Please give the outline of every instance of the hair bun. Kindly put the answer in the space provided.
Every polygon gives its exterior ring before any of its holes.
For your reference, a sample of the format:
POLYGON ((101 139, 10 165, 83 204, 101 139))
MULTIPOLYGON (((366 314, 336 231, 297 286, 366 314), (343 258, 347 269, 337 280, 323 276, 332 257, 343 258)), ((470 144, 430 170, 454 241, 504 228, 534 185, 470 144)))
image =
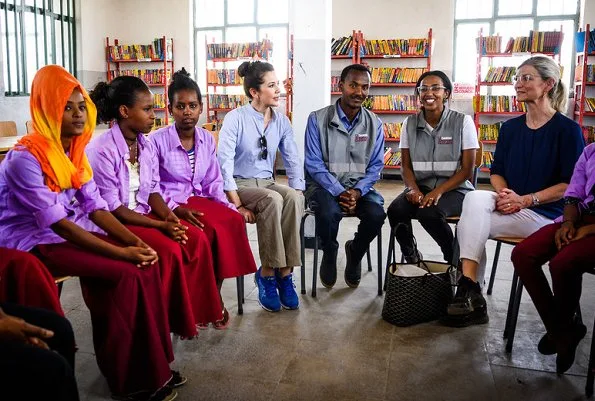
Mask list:
POLYGON ((250 67, 251 62, 247 61, 244 61, 238 68, 238 75, 243 78, 244 77, 245 77, 250 67))
POLYGON ((174 73, 172 77, 172 80, 175 80, 181 78, 190 78, 190 74, 183 66, 182 69, 179 70, 174 73))

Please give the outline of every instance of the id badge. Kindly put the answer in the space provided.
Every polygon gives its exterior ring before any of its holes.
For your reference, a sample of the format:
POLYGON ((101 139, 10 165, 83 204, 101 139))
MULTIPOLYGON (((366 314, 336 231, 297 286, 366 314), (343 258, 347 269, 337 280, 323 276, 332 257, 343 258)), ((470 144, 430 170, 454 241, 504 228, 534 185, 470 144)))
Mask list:
POLYGON ((453 141, 452 137, 440 137, 439 140, 439 144, 452 144, 453 142, 453 141))
POLYGON ((370 137, 366 134, 356 134, 355 138, 355 142, 367 142, 369 138, 370 137))

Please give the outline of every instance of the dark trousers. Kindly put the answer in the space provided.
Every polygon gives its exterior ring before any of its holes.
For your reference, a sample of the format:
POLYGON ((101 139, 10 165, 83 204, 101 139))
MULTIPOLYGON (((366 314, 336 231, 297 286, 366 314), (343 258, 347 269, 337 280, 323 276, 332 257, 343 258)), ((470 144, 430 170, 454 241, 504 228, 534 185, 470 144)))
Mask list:
MULTIPOLYGON (((316 227, 323 251, 327 257, 336 258, 339 245, 337 239, 340 222, 344 216, 341 207, 339 206, 338 199, 325 189, 316 188, 308 199, 310 206, 315 213, 316 227)), ((386 216, 383 208, 384 200, 382 196, 376 191, 370 191, 358 200, 354 215, 360 220, 357 231, 351 246, 351 253, 354 263, 359 263, 366 252, 371 241, 376 237, 384 222, 386 216)))
POLYGON ((0 304, 0 306, 6 314, 23 319, 28 323, 54 331, 54 336, 44 341, 49 345, 50 351, 29 345, 0 341, 0 391, 2 399, 35 400, 53 400, 74 401, 79 400, 77 386, 74 374, 74 360, 75 346, 72 328, 68 320, 52 312, 42 309, 26 307, 14 304, 0 304))
MULTIPOLYGON (((457 216, 461 214, 464 194, 454 190, 444 193, 441 197, 437 205, 421 208, 416 204, 410 203, 406 197, 406 192, 401 193, 390 205, 387 211, 388 217, 391 227, 397 227, 396 234, 396 239, 400 246, 402 254, 409 256, 413 255, 416 249, 411 220, 414 218, 418 220, 422 226, 439 245, 446 261, 451 263, 453 256, 453 246, 454 238, 453 233, 449 225, 446 221, 446 217, 457 216)), ((425 195, 432 190, 425 187, 420 187, 420 191, 425 195)))
POLYGON ((553 333, 567 328, 570 324, 579 304, 582 287, 582 274, 588 271, 592 271, 595 267, 595 236, 591 235, 570 243, 558 251, 554 240, 556 232, 561 225, 560 223, 553 223, 542 228, 517 245, 513 250, 511 258, 515 269, 532 300, 548 332, 553 333), (542 266, 549 261, 552 285, 551 289, 545 275, 542 266))

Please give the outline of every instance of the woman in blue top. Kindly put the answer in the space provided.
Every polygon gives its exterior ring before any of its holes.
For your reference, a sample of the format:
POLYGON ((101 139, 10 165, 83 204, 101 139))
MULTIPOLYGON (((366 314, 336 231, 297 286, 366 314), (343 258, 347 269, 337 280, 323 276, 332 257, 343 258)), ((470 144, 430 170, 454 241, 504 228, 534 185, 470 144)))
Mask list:
POLYGON ((257 229, 261 267, 255 275, 259 293, 259 302, 265 310, 276 312, 283 307, 287 309, 298 309, 299 301, 293 285, 291 268, 301 265, 299 227, 304 208, 304 199, 302 192, 305 186, 303 166, 288 118, 274 109, 279 105, 280 91, 277 78, 272 65, 264 61, 243 62, 238 69, 238 73, 243 79, 244 92, 251 100, 249 104, 231 111, 225 117, 220 134, 218 148, 218 159, 221 167, 226 195, 248 223, 256 223, 257 229), (277 184, 273 177, 275 159, 278 149, 281 153, 288 176, 288 186, 277 184))
POLYGON ((534 56, 522 63, 517 70, 514 86, 518 101, 525 103, 527 110, 526 114, 507 121, 501 127, 491 170, 490 182, 496 191, 473 191, 466 195, 458 228, 458 237, 463 275, 459 281, 456 297, 448 308, 448 314, 442 323, 458 327, 488 322, 486 302, 480 291, 484 281, 486 258, 485 244, 490 237, 527 237, 562 214, 564 205, 562 199, 571 177, 575 165, 585 145, 579 125, 562 114, 565 110, 567 93, 560 76, 560 67, 550 58, 543 56, 534 56))

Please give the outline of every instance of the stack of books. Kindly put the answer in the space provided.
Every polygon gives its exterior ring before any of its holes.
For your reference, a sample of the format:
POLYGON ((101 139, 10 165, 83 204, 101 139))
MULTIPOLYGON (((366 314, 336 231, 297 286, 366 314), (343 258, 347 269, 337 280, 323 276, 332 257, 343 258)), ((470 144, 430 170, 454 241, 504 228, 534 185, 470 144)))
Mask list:
POLYGON ((419 78, 427 69, 425 68, 400 68, 383 67, 379 68, 371 68, 371 75, 372 83, 416 83, 419 78))
POLYGON ((512 83, 512 78, 516 73, 516 67, 489 67, 489 68, 483 81, 485 82, 492 83, 504 82, 505 83, 512 83))
POLYGON ((271 55, 273 47, 272 42, 266 38, 262 42, 240 43, 219 43, 207 44, 207 59, 211 60, 218 58, 255 58, 268 59, 271 55))
POLYGON ((377 95, 373 96, 370 96, 364 101, 363 106, 371 110, 390 111, 417 111, 418 105, 417 97, 413 95, 377 95))
POLYGON ((385 139, 389 139, 400 140, 402 125, 402 123, 383 123, 383 127, 384 135, 385 139))
POLYGON ((526 104, 518 102, 516 96, 505 96, 479 95, 479 106, 477 101, 474 101, 474 112, 526 112, 526 104))
POLYGON ((233 69, 208 69, 207 72, 207 84, 231 84, 238 85, 242 84, 242 78, 237 74, 237 70, 233 69))
POLYGON ((244 95, 237 95, 215 94, 209 94, 208 97, 210 108, 215 109, 233 109, 244 105, 248 103, 248 97, 244 95))

